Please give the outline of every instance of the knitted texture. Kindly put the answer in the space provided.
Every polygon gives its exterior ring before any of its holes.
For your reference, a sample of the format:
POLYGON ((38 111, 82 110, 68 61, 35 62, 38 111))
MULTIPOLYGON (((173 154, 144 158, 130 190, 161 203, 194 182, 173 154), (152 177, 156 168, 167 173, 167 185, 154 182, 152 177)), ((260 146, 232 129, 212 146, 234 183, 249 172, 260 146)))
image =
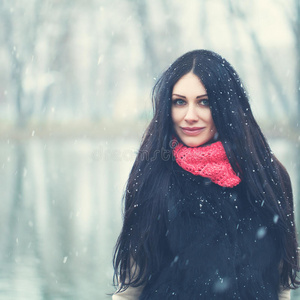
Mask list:
POLYGON ((173 149, 173 153, 176 160, 177 164, 185 170, 193 174, 208 178, 213 182, 223 187, 233 187, 239 184, 241 180, 235 173, 232 168, 227 157, 225 150, 221 142, 219 141, 204 147, 187 147, 180 143, 173 149))

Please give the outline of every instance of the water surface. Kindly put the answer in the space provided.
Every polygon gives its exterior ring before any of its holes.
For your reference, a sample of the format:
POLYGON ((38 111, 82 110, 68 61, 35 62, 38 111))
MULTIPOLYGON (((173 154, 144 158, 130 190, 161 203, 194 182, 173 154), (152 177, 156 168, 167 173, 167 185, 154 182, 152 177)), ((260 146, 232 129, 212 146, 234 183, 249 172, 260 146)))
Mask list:
MULTIPOLYGON (((16 141, 1 141, 0 162, 1 201, 0 206, 0 299, 27 299, 36 300, 47 299, 76 300, 111 299, 105 294, 112 292, 112 257, 113 247, 121 227, 121 200, 126 180, 132 165, 139 142, 135 140, 122 139, 105 141, 80 139, 76 140, 35 139, 16 141)), ((274 151, 287 167, 294 183, 296 182, 295 157, 291 143, 281 140, 271 142, 274 151)))

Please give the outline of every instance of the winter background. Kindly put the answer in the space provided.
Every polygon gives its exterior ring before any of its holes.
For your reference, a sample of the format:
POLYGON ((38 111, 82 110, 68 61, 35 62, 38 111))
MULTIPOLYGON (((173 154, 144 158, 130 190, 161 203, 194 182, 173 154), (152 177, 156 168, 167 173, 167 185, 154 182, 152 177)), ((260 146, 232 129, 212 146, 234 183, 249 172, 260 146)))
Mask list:
MULTIPOLYGON (((122 193, 143 132, 151 117, 151 89, 157 78, 177 57, 190 50, 204 48, 218 52, 230 61, 240 74, 249 92, 254 113, 269 141, 273 150, 289 171, 294 189, 296 219, 300 227, 299 189, 300 179, 299 147, 300 141, 299 121, 300 117, 300 1, 296 0, 150 0, 0 0, 0 7, 0 167, 0 187, 1 191, 0 214, 0 299, 73 299, 78 300, 109 299, 112 291, 112 257, 113 247, 121 227, 121 205, 122 193)), ((293 299, 300 299, 299 293, 294 292, 293 299)))

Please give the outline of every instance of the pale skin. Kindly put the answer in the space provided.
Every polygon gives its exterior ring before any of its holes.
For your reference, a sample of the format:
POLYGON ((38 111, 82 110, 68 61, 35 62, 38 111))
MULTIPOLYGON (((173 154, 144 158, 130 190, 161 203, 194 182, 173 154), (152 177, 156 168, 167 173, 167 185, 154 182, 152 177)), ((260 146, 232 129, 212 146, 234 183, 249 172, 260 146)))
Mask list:
POLYGON ((186 146, 193 147, 197 147, 209 143, 213 138, 217 131, 213 120, 209 105, 209 101, 205 87, 197 76, 191 72, 180 78, 174 86, 172 92, 172 106, 171 111, 172 119, 175 131, 180 139, 186 146))

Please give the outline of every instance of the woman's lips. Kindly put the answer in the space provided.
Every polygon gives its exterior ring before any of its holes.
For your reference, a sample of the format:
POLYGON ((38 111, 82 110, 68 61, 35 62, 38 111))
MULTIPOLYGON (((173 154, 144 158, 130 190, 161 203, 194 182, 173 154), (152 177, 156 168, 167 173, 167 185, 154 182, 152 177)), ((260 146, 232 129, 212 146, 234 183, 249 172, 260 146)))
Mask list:
POLYGON ((181 127, 181 131, 182 130, 184 134, 192 136, 198 135, 200 133, 206 128, 204 127, 181 127))

